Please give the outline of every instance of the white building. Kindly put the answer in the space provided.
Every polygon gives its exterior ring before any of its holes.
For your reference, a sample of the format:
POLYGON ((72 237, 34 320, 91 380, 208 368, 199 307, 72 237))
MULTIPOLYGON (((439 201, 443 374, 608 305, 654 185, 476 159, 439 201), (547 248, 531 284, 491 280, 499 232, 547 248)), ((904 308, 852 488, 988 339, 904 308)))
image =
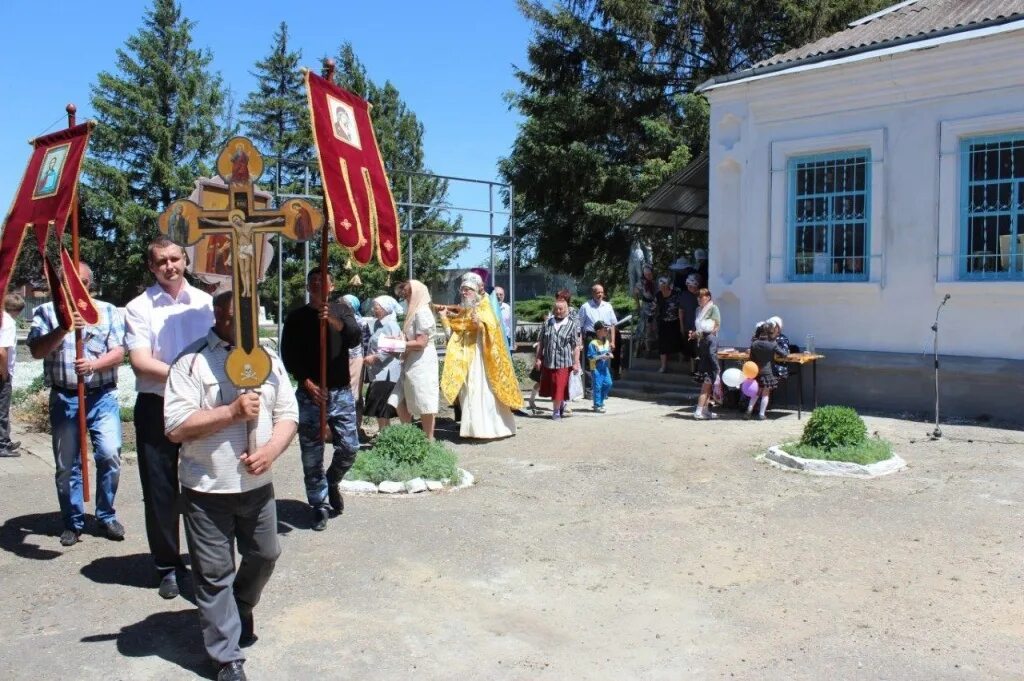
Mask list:
POLYGON ((819 401, 893 410, 928 412, 933 404, 932 326, 940 302, 951 295, 940 319, 943 414, 1024 421, 1024 0, 918 0, 903 2, 851 24, 846 30, 773 58, 750 69, 709 81, 701 88, 711 103, 709 226, 710 287, 723 313, 722 344, 747 345, 756 322, 776 313, 784 319, 787 336, 801 347, 812 333, 818 350, 828 356, 819 369, 819 401))

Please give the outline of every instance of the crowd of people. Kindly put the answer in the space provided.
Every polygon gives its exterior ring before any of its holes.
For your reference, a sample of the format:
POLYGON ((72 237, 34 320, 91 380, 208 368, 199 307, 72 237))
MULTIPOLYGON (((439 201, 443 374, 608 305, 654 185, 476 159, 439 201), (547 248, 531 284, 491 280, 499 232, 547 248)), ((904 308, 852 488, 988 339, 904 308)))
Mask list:
MULTIPOLYGON (((80 541, 86 520, 78 432, 78 409, 83 409, 96 467, 96 517, 100 536, 121 541, 126 533, 116 511, 122 437, 116 373, 126 355, 136 375, 135 432, 146 532, 158 595, 176 599, 182 572, 180 525, 184 527, 206 651, 218 666, 218 679, 244 679, 242 648, 256 641, 253 612, 280 556, 271 468, 297 434, 311 529, 320 531, 345 508, 340 483, 357 459, 363 416, 375 419, 379 429, 418 419, 426 437, 433 440, 441 395, 455 407, 460 437, 486 440, 513 436, 523 400, 513 364, 512 312, 500 287, 489 288, 485 269, 469 271, 460 279, 458 305, 435 305, 427 286, 413 278, 362 304, 353 294, 335 298, 333 278, 316 267, 307 272, 308 302, 289 313, 284 321, 279 356, 271 352, 271 376, 259 391, 237 390, 225 374, 225 362, 235 338, 234 298, 230 291, 213 296, 187 282, 185 249, 167 237, 158 237, 147 247, 147 264, 155 282, 126 305, 124 320, 112 304, 95 300, 101 319, 91 326, 73 312, 74 326, 83 343, 79 358, 74 336, 60 324, 53 302, 35 308, 27 341, 32 357, 43 360, 43 378, 48 389, 56 488, 63 530, 58 541, 67 548, 80 541), (447 340, 443 371, 437 353, 438 320, 447 340), (78 379, 85 383, 85 401, 78 403, 78 379), (321 381, 321 353, 326 357, 326 386, 321 381), (326 346, 321 350, 321 324, 326 322, 326 346), (231 545, 236 544, 241 561, 237 565, 231 545), (325 462, 328 442, 334 451, 325 462)), ((571 291, 559 291, 534 348, 532 411, 537 394, 551 399, 553 421, 570 415, 569 399, 590 392, 594 413, 603 413, 612 386, 620 323, 599 282, 585 303, 573 310, 571 291)), ((677 354, 703 385, 694 418, 715 419, 711 404, 722 399, 717 337, 722 316, 705 284, 706 261, 698 251, 695 264, 679 258, 666 276, 655 278, 652 267, 644 266, 634 291, 641 306, 641 325, 655 338, 663 372, 677 354)), ((749 355, 757 367, 757 390, 745 412, 764 417, 770 393, 786 370, 772 360, 790 350, 779 317, 758 324, 749 355)), ((19 443, 11 441, 7 414, 14 360, 13 319, 25 306, 19 296, 7 296, 0 336, 0 456, 17 456, 19 443)), ((91 285, 93 270, 83 261, 78 271, 85 286, 91 285)))

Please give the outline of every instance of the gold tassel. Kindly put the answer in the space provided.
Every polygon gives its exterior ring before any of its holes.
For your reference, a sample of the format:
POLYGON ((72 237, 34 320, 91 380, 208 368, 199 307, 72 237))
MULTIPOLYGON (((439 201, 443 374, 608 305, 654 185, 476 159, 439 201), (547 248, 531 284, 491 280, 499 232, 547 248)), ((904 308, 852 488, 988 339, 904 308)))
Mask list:
POLYGON ((358 274, 353 275, 347 284, 351 287, 359 287, 363 285, 361 279, 358 274))
POLYGON ((347 258, 344 266, 344 270, 346 271, 350 271, 352 270, 351 259, 347 258))
POLYGON ((386 280, 386 287, 387 287, 389 291, 392 285, 392 273, 393 272, 389 271, 388 272, 386 280))

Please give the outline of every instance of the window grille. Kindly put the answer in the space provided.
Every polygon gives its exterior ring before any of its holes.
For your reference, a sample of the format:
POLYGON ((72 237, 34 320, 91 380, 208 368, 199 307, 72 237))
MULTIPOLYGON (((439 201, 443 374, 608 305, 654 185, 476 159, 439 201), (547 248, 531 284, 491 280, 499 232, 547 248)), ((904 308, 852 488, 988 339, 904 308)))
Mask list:
POLYGON ((962 280, 1001 279, 1024 280, 1024 132, 1011 135, 990 136, 966 139, 961 142, 962 172, 961 221, 961 235, 959 261, 959 272, 962 280))
POLYGON ((795 281, 868 281, 870 265, 870 211, 871 153, 869 149, 795 157, 788 160, 789 192, 788 213, 789 249, 788 278, 795 281))

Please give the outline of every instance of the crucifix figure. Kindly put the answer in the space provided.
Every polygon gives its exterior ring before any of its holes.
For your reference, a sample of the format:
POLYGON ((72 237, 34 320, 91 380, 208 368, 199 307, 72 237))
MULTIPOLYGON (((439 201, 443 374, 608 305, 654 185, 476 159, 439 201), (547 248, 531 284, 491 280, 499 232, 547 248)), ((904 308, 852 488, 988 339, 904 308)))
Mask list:
POLYGON ((270 357, 258 342, 259 298, 258 293, 264 234, 279 234, 291 240, 304 241, 324 225, 323 214, 306 200, 290 199, 275 209, 257 208, 254 203, 254 184, 264 169, 263 158, 248 139, 238 136, 228 142, 219 156, 217 166, 221 178, 227 186, 227 206, 219 208, 204 208, 189 200, 178 200, 169 205, 159 219, 160 230, 175 240, 183 240, 182 245, 194 244, 204 238, 216 235, 226 237, 230 251, 232 289, 234 293, 235 327, 235 346, 229 354, 226 364, 227 375, 238 389, 255 389, 264 383, 271 371, 270 357))

